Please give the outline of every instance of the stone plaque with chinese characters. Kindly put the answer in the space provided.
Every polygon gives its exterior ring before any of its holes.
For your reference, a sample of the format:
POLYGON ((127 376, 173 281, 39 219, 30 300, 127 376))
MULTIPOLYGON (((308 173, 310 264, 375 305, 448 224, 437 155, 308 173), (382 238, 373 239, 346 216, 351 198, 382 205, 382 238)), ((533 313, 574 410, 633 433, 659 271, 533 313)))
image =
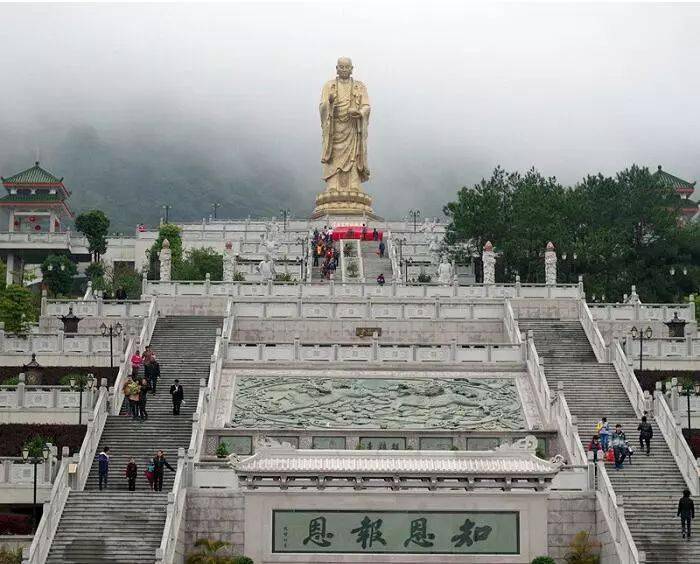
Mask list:
POLYGON ((408 511, 273 510, 273 535, 272 544, 274 553, 406 553, 445 554, 519 554, 519 515, 518 511, 488 512, 408 511))
POLYGON ((372 337, 376 332, 380 338, 382 334, 382 327, 356 327, 356 336, 361 337, 372 337))

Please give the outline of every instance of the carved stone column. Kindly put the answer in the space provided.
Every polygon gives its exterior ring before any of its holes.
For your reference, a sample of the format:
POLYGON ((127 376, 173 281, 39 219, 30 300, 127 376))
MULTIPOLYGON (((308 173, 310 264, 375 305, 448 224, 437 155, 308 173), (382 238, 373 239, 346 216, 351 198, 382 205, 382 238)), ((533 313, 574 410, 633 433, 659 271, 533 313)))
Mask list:
POLYGON ((553 244, 551 241, 547 243, 545 254, 545 275, 546 285, 556 285, 557 281, 557 255, 553 244))
POLYGON ((223 259, 223 282, 233 282, 235 271, 236 265, 235 254, 234 256, 233 246, 231 241, 227 241, 225 245, 225 249, 223 259))
POLYGON ((483 283, 492 285, 495 284, 495 269, 496 257, 494 252, 492 243, 489 240, 484 246, 482 255, 483 271, 483 283))
POLYGON ((170 244, 168 239, 163 239, 162 249, 159 254, 160 266, 160 280, 166 282, 171 281, 171 275, 172 257, 170 248, 170 244))

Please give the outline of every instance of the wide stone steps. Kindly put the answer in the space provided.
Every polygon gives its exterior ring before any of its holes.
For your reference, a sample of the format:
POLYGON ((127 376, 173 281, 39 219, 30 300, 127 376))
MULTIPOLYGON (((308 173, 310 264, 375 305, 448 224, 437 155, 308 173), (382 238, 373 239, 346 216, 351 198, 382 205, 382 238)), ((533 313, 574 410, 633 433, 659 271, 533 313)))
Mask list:
POLYGON ((365 280, 369 283, 374 282, 379 274, 383 274, 387 283, 389 283, 392 277, 392 269, 391 262, 388 256, 388 252, 385 252, 384 258, 380 258, 378 254, 378 249, 379 241, 364 241, 360 244, 365 280))
POLYGON ((615 470, 614 464, 605 464, 614 492, 623 499, 626 519, 638 549, 646 552, 648 564, 700 563, 700 529, 697 537, 688 542, 680 538, 680 521, 675 514, 678 500, 686 484, 669 448, 656 424, 651 420, 654 432, 651 442, 651 455, 647 457, 639 447, 637 426, 639 421, 613 365, 597 362, 579 321, 546 320, 521 320, 517 321, 522 332, 532 329, 536 348, 544 363, 545 375, 553 393, 557 391, 560 382, 571 412, 576 418, 581 441, 586 449, 595 432, 595 424, 605 415, 614 430, 615 424, 620 423, 630 444, 635 450, 631 465, 628 459, 621 470, 615 470))
MULTIPOLYGON (((146 407, 149 417, 145 422, 133 421, 128 415, 108 416, 100 442, 100 447, 109 446, 111 455, 108 490, 98 491, 98 463, 94 461, 83 492, 70 492, 47 563, 89 564, 99 562, 122 563, 153 563, 162 536, 168 492, 172 489, 175 473, 165 469, 162 492, 151 492, 144 474, 148 463, 158 450, 164 450, 169 463, 176 470, 178 448, 188 448, 191 436, 192 417, 198 400, 200 379, 208 377, 210 359, 222 322, 221 318, 200 318, 173 317, 158 319, 151 342, 161 368, 161 373, 156 394, 148 396, 146 407), (176 377, 184 387, 185 401, 179 416, 173 416, 169 388, 176 377), (138 467, 135 492, 129 492, 124 470, 130 457, 134 457, 138 467)), ((121 412, 126 413, 126 401, 121 412)))
POLYGON ((111 562, 120 563, 154 563, 155 551, 160 543, 166 515, 167 493, 73 491, 69 495, 56 535, 53 541, 47 563, 86 564, 111 562))

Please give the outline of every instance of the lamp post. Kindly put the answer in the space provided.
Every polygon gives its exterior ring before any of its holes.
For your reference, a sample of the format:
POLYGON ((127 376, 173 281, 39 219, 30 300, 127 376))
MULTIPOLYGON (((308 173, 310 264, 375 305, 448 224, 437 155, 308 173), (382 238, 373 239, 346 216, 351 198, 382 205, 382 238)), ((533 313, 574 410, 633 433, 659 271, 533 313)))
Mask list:
POLYGON ((122 326, 118 321, 115 325, 110 323, 108 327, 105 323, 102 323, 100 327, 101 331, 103 337, 109 336, 110 340, 110 368, 114 368, 113 363, 113 339, 114 335, 120 336, 122 332, 122 326))
POLYGON ((644 330, 640 329, 638 330, 634 325, 630 331, 630 333, 633 339, 639 339, 640 347, 639 357, 640 363, 639 370, 642 371, 643 367, 643 342, 646 338, 648 340, 652 338, 653 334, 652 328, 649 326, 644 330))
POLYGON ((291 215, 291 210, 284 208, 285 209, 280 209, 280 213, 283 217, 283 230, 286 231, 288 217, 291 215))
POLYGON ((73 378, 70 379, 70 386, 71 390, 77 389, 79 392, 79 419, 78 424, 81 425, 82 423, 82 402, 83 392, 86 387, 91 390, 94 384, 94 376, 91 374, 89 374, 86 380, 82 374, 77 379, 73 378))
POLYGON ((408 284, 408 271, 409 265, 411 265, 414 263, 413 262, 412 258, 408 258, 405 262, 404 260, 405 268, 405 276, 404 283, 408 284))
POLYGON ((692 436, 691 413, 691 407, 690 402, 691 394, 696 395, 700 395, 700 383, 696 383, 693 385, 684 386, 683 384, 678 384, 677 388, 679 395, 685 395, 687 398, 688 440, 689 444, 692 436))
POLYGON ((417 229, 417 221, 420 217, 421 213, 420 210, 416 209, 410 209, 408 213, 409 216, 412 217, 414 226, 414 233, 416 233, 417 229))
POLYGON ((172 210, 172 205, 166 204, 165 204, 161 206, 164 211, 165 215, 165 222, 166 224, 169 223, 169 212, 171 208, 172 210))
POLYGON ((212 203, 211 206, 213 210, 213 218, 216 219, 217 219, 217 211, 219 207, 221 207, 222 204, 217 202, 216 203, 212 203))
POLYGON ((575 270, 576 266, 577 254, 578 253, 574 252, 569 256, 566 252, 561 253, 561 258, 566 264, 567 258, 571 258, 571 262, 567 263, 569 265, 568 270, 575 283, 576 277, 575 270))
POLYGON ((36 520, 37 500, 37 467, 38 463, 42 462, 46 463, 49 457, 50 452, 48 446, 44 445, 42 452, 42 456, 34 456, 30 457, 29 449, 25 446, 22 450, 22 457, 25 463, 28 462, 32 463, 34 466, 33 491, 32 525, 32 531, 35 532, 37 519, 36 520))

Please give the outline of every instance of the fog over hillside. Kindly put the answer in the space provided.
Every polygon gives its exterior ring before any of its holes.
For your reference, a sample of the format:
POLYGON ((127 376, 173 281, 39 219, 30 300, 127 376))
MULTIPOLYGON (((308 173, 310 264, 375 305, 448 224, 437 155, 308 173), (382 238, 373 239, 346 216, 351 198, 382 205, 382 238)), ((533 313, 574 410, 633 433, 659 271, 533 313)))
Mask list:
POLYGON ((286 206, 301 216, 311 213, 314 195, 322 189, 318 100, 322 83, 333 77, 337 56, 352 56, 356 78, 366 83, 372 104, 369 137, 370 181, 363 186, 375 199, 375 211, 394 218, 417 206, 427 215, 436 215, 461 185, 475 183, 499 164, 511 170, 534 167, 569 184, 592 172, 612 173, 633 163, 663 168, 690 181, 700 179, 699 41, 700 9, 699 5, 602 4, 451 4, 436 6, 356 1, 349 3, 94 5, 0 5, 0 65, 4 92, 0 106, 0 174, 8 176, 31 165, 37 157, 73 190, 72 206, 79 210, 98 206, 109 212, 117 229, 126 230, 141 221, 152 224, 160 216, 160 204, 171 204, 174 219, 197 220, 210 212, 211 202, 222 202, 219 216, 273 215, 286 206))

